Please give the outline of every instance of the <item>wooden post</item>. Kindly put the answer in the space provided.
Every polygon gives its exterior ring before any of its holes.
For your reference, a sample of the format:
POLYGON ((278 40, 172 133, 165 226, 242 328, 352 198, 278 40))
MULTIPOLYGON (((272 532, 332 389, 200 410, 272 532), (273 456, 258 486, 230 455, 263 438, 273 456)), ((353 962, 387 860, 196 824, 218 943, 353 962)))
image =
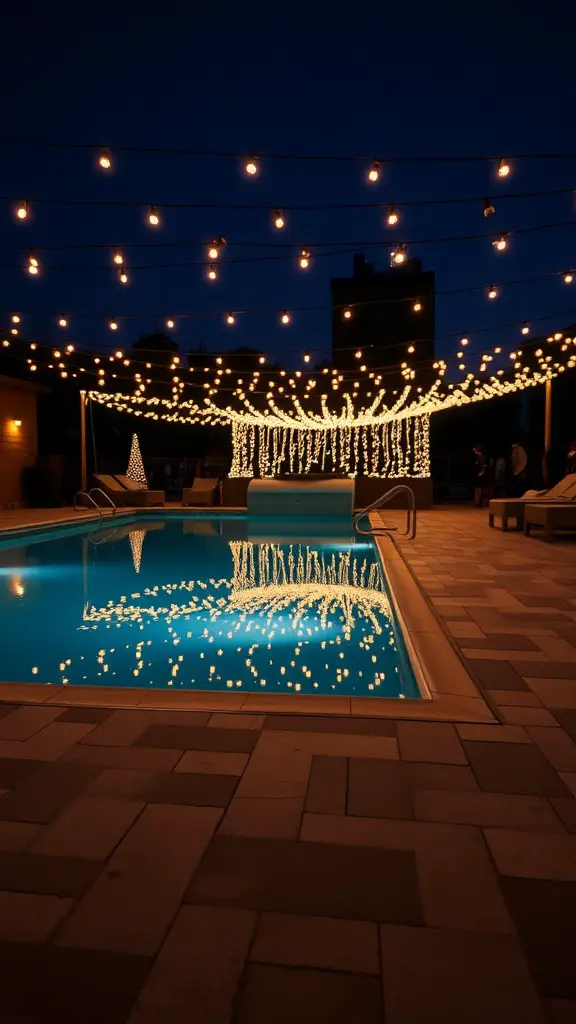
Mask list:
POLYGON ((81 450, 81 490, 86 492, 87 488, 87 471, 86 448, 86 391, 80 390, 80 428, 81 450))
POLYGON ((545 384, 545 414, 544 437, 544 443, 545 451, 548 451, 551 446, 552 440, 552 380, 548 379, 545 384))

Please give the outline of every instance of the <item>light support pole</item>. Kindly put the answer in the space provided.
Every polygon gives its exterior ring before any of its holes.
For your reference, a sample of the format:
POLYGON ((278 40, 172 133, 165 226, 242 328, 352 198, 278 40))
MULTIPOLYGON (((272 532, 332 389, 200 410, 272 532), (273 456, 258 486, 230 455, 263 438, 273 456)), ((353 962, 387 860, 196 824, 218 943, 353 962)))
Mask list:
POLYGON ((80 392, 80 433, 81 455, 81 490, 86 492, 87 488, 87 470, 86 447, 86 392, 82 389, 80 392))
POLYGON ((546 452, 550 449, 552 441, 552 379, 548 379, 545 384, 545 412, 544 435, 544 446, 546 452))

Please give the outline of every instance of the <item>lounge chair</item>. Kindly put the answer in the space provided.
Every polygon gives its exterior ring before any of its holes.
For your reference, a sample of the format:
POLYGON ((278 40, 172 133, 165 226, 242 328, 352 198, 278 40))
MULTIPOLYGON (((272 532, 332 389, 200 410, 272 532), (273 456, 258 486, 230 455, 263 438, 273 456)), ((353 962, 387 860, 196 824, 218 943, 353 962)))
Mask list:
POLYGON ((111 498, 115 505, 123 507, 129 506, 136 507, 145 507, 156 504, 164 505, 164 492, 141 489, 136 485, 136 489, 126 488, 113 476, 109 474, 94 474, 95 483, 111 498))
POLYGON ((188 488, 184 488, 182 494, 182 506, 211 506, 216 504, 216 500, 219 495, 220 482, 219 478, 198 477, 193 480, 193 486, 188 488))
POLYGON ((565 503, 570 500, 576 499, 576 474, 568 474, 558 484, 546 491, 529 490, 521 498, 514 498, 492 499, 489 503, 489 526, 493 528, 495 517, 501 519, 502 531, 508 530, 508 518, 516 519, 516 529, 522 529, 524 524, 524 515, 527 504, 565 503))
POLYGON ((556 530, 576 530, 576 502, 560 504, 528 504, 525 509, 524 518, 524 532, 527 537, 535 526, 544 530, 544 539, 549 542, 554 541, 556 530))
POLYGON ((160 490, 151 490, 137 483, 126 476, 121 474, 114 474, 114 477, 122 487, 124 487, 130 493, 133 498, 137 497, 137 501, 133 503, 145 506, 164 505, 165 501, 165 492, 160 490))

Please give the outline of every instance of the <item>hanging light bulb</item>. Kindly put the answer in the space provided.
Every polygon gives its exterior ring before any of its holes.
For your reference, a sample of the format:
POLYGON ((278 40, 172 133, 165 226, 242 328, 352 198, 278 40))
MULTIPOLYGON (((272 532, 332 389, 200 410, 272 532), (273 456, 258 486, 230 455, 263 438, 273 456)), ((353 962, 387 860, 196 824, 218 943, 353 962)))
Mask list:
POLYGON ((62 317, 58 319, 58 324, 61 328, 65 328, 68 326, 68 322, 66 318, 62 317))
POLYGON ((28 217, 29 211, 28 204, 26 200, 21 200, 18 204, 15 211, 16 213, 16 217, 20 220, 24 220, 28 217))
POLYGON ((14 327, 12 328, 11 329, 11 334, 15 336, 19 334, 18 328, 14 327))
POLYGON ((124 264, 124 257, 121 251, 116 250, 113 255, 113 261, 116 265, 120 266, 124 264))
POLYGON ((175 327, 175 323, 173 319, 169 319, 166 321, 166 325, 167 329, 172 329, 175 327))
POLYGON ((412 307, 413 311, 417 313, 418 311, 419 313, 422 309, 422 304, 419 298, 414 303, 412 307))
POLYGON ((118 328, 118 324, 115 320, 111 320, 109 323, 109 329, 115 332, 118 328))
POLYGON ((229 312, 226 318, 226 323, 229 325, 233 325, 236 323, 236 319, 233 313, 229 312))
POLYGON ((527 322, 523 322, 521 329, 521 334, 524 335, 528 335, 529 333, 529 326, 527 322))
POLYGON ((119 273, 119 277, 120 283, 124 284, 128 284, 129 280, 127 271, 125 267, 121 267, 119 273))
POLYGON ((347 320, 351 319, 352 317, 352 310, 350 307, 346 307, 343 312, 343 318, 347 320))
POLYGON ((281 322, 283 325, 287 325, 291 322, 291 318, 289 313, 285 311, 281 314, 281 322))
POLYGON ((381 172, 381 165, 380 161, 375 160, 372 164, 368 171, 367 177, 370 182, 375 183, 379 180, 381 172))
POLYGON ((273 214, 273 223, 275 228, 279 230, 283 229, 285 226, 285 219, 283 214, 280 209, 276 209, 273 214))
POLYGON ((415 346, 412 344, 408 346, 407 351, 409 354, 413 354, 415 351, 415 346))
MULTIPOLYGON (((266 357, 262 355, 259 358, 258 362, 262 365, 266 363, 266 357)), ((257 376, 259 375, 257 374, 256 374, 257 376)))
POLYGON ((311 359, 311 358, 310 354, 306 352, 303 356, 303 361, 306 363, 310 363, 311 359))
POLYGON ((150 206, 147 215, 147 221, 150 226, 155 227, 159 226, 160 222, 160 218, 156 209, 154 206, 150 206))
POLYGON ((492 300, 497 298, 498 294, 496 287, 493 284, 488 291, 488 298, 492 300))
POLYGON ((310 264, 311 255, 309 251, 305 249, 302 249, 299 256, 299 265, 301 269, 307 269, 310 264))
POLYGON ((21 318, 18 314, 13 314, 11 319, 13 324, 18 324, 21 322, 21 318))
POLYGON ((497 238, 493 240, 492 244, 494 248, 498 251, 504 251, 507 247, 508 242, 507 241, 507 237, 504 235, 502 235, 497 238))
POLYGON ((407 258, 406 250, 404 246, 400 246, 392 252, 391 257, 393 264, 397 265, 401 265, 406 262, 407 258))
POLYGON ((39 262, 37 258, 34 254, 33 250, 30 250, 28 256, 28 264, 27 269, 29 273, 33 276, 38 275, 39 271, 39 262))
POLYGON ((259 168, 258 162, 255 157, 251 157, 246 160, 244 165, 244 169, 246 173, 250 176, 254 176, 258 174, 259 168))
POLYGON ((483 211, 485 218, 495 214, 495 206, 489 198, 484 199, 484 207, 483 211))
POLYGON ((511 171, 511 166, 508 160, 502 158, 499 162, 497 170, 497 174, 499 178, 504 178, 508 177, 511 171))
POLYGON ((357 359, 361 359, 362 357, 362 352, 361 350, 357 350, 355 353, 355 358, 357 359))
POLYGON ((564 282, 567 284, 571 284, 573 281, 573 274, 570 270, 564 274, 564 282))
POLYGON ((399 215, 396 209, 393 205, 389 205, 386 217, 386 222, 388 226, 395 226, 399 221, 399 215))
POLYGON ((112 166, 112 162, 110 150, 108 148, 104 148, 101 152, 98 158, 98 163, 101 169, 107 171, 111 170, 112 166))
POLYGON ((463 346, 467 346, 469 343, 469 339, 466 337, 462 337, 460 343, 463 346))
POLYGON ((210 265, 207 272, 207 276, 209 280, 216 280, 217 278, 217 270, 215 266, 216 265, 210 265))

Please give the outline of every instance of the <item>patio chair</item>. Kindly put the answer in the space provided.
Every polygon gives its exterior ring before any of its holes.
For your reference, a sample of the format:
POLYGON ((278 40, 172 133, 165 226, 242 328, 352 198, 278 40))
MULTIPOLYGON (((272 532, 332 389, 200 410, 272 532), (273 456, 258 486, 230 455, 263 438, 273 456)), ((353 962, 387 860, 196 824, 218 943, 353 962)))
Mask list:
POLYGON ((540 504, 565 502, 576 499, 576 474, 568 474, 560 482, 549 489, 544 491, 530 490, 519 498, 491 499, 489 503, 489 526, 493 528, 495 517, 501 519, 501 527, 504 532, 508 529, 508 518, 516 519, 516 529, 523 529, 526 504, 540 504))
POLYGON ((182 494, 182 506, 211 506, 216 504, 219 494, 220 482, 219 478, 195 477, 192 487, 184 488, 182 494))
POLYGON ((528 504, 525 509, 524 518, 524 532, 527 537, 535 527, 543 530, 544 538, 547 542, 555 541, 555 531, 560 530, 576 530, 576 502, 561 504, 528 504))
POLYGON ((131 506, 132 507, 146 507, 152 504, 164 504, 164 492, 151 492, 144 490, 125 488, 115 477, 110 474, 93 474, 97 484, 109 496, 116 506, 121 507, 131 506), (149 500, 151 495, 153 500, 149 500))
POLYGON ((137 483, 126 476, 121 474, 114 474, 115 480, 130 493, 132 500, 132 504, 147 507, 157 505, 164 505, 165 501, 165 492, 160 490, 151 490, 137 483))

